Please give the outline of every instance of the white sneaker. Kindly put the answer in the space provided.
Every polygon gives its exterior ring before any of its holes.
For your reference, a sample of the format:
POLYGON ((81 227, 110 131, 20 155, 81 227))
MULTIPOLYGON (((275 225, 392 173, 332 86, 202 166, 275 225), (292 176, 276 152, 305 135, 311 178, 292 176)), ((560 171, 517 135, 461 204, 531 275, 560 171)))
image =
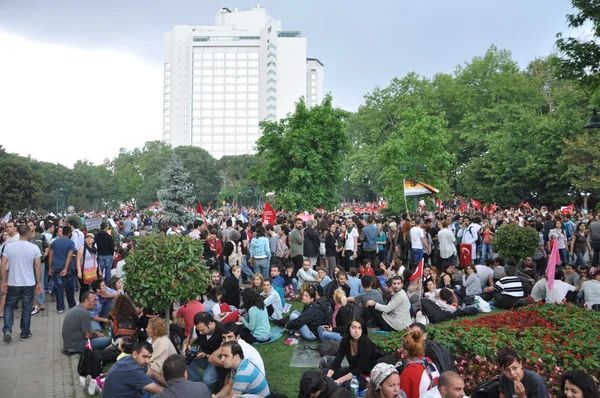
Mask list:
POLYGON ((86 379, 85 377, 81 376, 79 376, 80 385, 81 387, 85 387, 86 379))

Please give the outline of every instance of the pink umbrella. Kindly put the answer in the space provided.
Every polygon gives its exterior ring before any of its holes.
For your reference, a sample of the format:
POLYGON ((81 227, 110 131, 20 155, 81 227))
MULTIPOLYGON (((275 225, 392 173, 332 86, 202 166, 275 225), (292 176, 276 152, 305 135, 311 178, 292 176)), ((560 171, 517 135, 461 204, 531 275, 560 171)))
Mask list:
POLYGON ((554 279, 555 275, 556 265, 560 263, 560 258, 558 246, 558 241, 553 239, 552 244, 552 248, 550 256, 548 260, 548 264, 546 269, 546 273, 547 285, 548 289, 552 289, 554 285, 554 279))

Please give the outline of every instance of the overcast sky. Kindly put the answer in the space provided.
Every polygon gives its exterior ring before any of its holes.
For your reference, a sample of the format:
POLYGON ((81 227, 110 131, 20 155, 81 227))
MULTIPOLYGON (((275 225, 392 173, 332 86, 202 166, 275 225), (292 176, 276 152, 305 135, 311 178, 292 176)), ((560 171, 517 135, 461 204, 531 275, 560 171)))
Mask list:
MULTIPOLYGON (((71 166, 77 159, 89 159, 96 163, 117 155, 120 147, 131 149, 142 146, 145 141, 162 139, 162 93, 163 35, 176 24, 213 25, 216 11, 223 7, 249 9, 257 5, 255 1, 241 0, 51 0, 0 0, 0 142, 9 151, 71 166)), ((511 50, 514 58, 523 68, 534 58, 547 55, 553 51, 556 32, 567 32, 565 15, 572 11, 569 0, 454 0, 396 0, 374 1, 343 0, 269 0, 260 3, 273 18, 281 20, 285 30, 300 30, 308 42, 308 56, 321 59, 325 66, 325 89, 332 93, 336 105, 354 111, 363 101, 363 96, 377 86, 386 86, 392 78, 414 71, 428 77, 438 72, 452 73, 456 66, 484 53, 491 44, 511 50)))

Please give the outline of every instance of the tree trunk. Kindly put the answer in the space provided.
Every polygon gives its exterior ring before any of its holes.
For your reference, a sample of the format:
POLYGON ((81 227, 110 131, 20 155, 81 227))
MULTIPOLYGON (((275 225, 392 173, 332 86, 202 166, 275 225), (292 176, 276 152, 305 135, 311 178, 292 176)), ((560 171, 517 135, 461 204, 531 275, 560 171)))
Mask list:
POLYGON ((165 311, 165 319, 166 323, 167 335, 169 335, 170 325, 170 307, 168 307, 165 311))
POLYGON ((588 208, 588 202, 589 194, 585 194, 583 197, 583 209, 587 210, 588 208))

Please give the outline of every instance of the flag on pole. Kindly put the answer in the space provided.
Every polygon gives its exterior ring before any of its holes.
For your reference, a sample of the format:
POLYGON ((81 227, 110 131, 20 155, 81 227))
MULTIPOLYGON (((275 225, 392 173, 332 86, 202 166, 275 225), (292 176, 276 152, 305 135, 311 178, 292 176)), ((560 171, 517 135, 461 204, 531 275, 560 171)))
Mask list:
POLYGON ((262 220, 263 225, 272 225, 275 223, 276 219, 276 214, 272 206, 267 202, 266 201, 263 209, 262 220))
POLYGON ((409 282, 412 282, 418 279, 423 277, 424 259, 421 259, 418 266, 411 277, 409 278, 409 282))
POLYGON ((480 210, 482 206, 482 204, 478 201, 474 199, 471 199, 471 203, 473 207, 477 210, 480 210))
POLYGON ((498 208, 496 204, 495 203, 491 205, 490 204, 490 208, 491 212, 495 213, 497 209, 498 208))
POLYGON ((552 289, 554 285, 555 272, 557 264, 561 263, 560 262, 560 257, 559 252, 558 245, 556 241, 550 241, 553 242, 550 257, 549 255, 548 264, 546 269, 546 273, 547 285, 548 289, 552 289))
POLYGON ((10 211, 3 217, 3 222, 6 223, 11 220, 12 215, 10 211))
POLYGON ((461 213, 465 213, 468 209, 468 207, 465 201, 463 200, 461 204, 461 205, 460 209, 461 213))
POLYGON ((206 218, 204 214, 204 213, 200 200, 197 200, 197 206, 196 210, 197 214, 203 215, 202 216, 205 225, 206 224, 207 224, 206 218))

